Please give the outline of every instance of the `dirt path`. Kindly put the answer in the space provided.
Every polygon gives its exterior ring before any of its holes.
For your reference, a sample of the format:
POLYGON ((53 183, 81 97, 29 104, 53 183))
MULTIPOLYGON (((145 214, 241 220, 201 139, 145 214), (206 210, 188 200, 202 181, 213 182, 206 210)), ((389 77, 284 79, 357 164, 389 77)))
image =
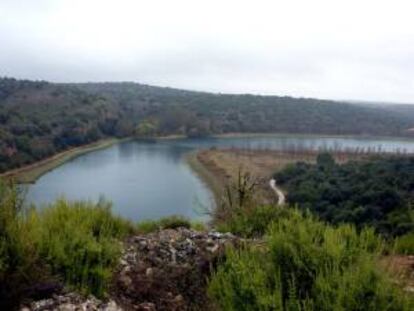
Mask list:
POLYGON ((283 192, 278 188, 276 184, 276 180, 272 178, 269 182, 269 184, 271 188, 276 194, 278 196, 278 200, 277 204, 280 206, 285 204, 285 196, 283 192))

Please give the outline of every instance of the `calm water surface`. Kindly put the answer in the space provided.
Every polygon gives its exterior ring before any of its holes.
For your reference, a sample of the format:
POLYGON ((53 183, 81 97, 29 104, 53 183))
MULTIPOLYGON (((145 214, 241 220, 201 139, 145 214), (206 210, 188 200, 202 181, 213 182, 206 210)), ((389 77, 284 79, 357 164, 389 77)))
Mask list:
POLYGON ((414 152, 414 141, 390 139, 377 139, 292 136, 264 136, 262 137, 214 138, 202 139, 182 139, 162 141, 155 143, 132 141, 121 143, 105 149, 89 153, 72 160, 42 176, 34 185, 28 186, 27 201, 41 206, 54 201, 58 197, 63 196, 71 200, 83 199, 96 201, 102 196, 112 201, 114 212, 132 220, 152 219, 174 214, 179 214, 191 218, 204 218, 202 210, 213 205, 212 194, 206 186, 190 168, 185 160, 185 154, 195 149, 215 147, 220 148, 236 147, 241 148, 278 149, 358 149, 389 151, 414 152))

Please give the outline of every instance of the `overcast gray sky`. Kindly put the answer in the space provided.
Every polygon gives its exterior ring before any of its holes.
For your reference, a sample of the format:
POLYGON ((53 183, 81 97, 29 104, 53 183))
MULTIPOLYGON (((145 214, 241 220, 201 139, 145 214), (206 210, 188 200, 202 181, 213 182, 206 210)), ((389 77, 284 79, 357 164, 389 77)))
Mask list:
POLYGON ((355 99, 414 103, 414 6, 413 1, 392 0, 325 0, 246 1, 240 0, 165 0, 0 0, 0 74, 19 78, 40 79, 63 82, 94 81, 133 81, 150 84, 216 92, 254 93, 340 99, 355 99))

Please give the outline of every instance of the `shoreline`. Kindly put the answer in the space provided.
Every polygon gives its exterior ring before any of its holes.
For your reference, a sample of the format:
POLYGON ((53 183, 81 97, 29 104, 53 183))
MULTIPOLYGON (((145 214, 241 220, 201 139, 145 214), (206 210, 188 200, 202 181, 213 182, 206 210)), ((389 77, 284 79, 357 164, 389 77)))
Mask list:
POLYGON ((221 182, 212 172, 208 167, 208 166, 203 163, 198 157, 200 150, 195 150, 185 155, 185 161, 189 166, 191 170, 195 173, 211 192, 216 206, 217 207, 219 203, 220 199, 222 195, 221 190, 224 185, 221 182))
POLYGON ((239 138, 262 137, 301 137, 318 138, 316 137, 323 138, 336 138, 359 139, 365 139, 380 140, 385 139, 398 140, 409 141, 414 142, 414 137, 404 136, 386 136, 364 135, 354 135, 348 134, 350 135, 342 134, 325 134, 303 133, 261 133, 247 132, 245 133, 236 132, 232 133, 227 133, 212 135, 208 137, 217 138, 239 138))
MULTIPOLYGON (((101 140, 85 145, 72 148, 61 152, 44 159, 22 167, 10 170, 0 174, 0 178, 13 178, 19 183, 33 183, 44 174, 65 163, 81 155, 94 151, 106 148, 121 142, 135 139, 135 137, 129 137, 125 138, 109 138, 101 140)), ((339 135, 321 134, 304 134, 282 133, 225 133, 213 135, 206 137, 223 139, 261 137, 316 137, 360 139, 366 138, 379 140, 384 139, 388 139, 408 141, 414 141, 412 138, 406 137, 378 136, 339 135)), ((197 157, 193 155, 188 157, 193 159, 189 163, 192 168, 196 171, 208 170, 205 164, 201 163, 197 157), (204 169, 199 167, 204 165, 204 169)), ((157 141, 162 141, 188 139, 185 135, 173 134, 153 138, 157 141)), ((208 187, 212 188, 217 187, 210 181, 207 182, 213 185, 208 187)), ((205 179, 211 180, 211 176, 205 179)), ((197 172, 202 175, 206 174, 197 172)), ((217 190, 212 191, 217 193, 217 190)))
POLYGON ((34 183, 39 178, 43 175, 52 170, 77 157, 93 151, 107 148, 113 145, 131 139, 129 138, 124 139, 110 138, 101 140, 85 145, 72 148, 56 154, 50 157, 22 167, 10 170, 0 174, 0 178, 10 178, 15 179, 17 183, 24 184, 34 183))

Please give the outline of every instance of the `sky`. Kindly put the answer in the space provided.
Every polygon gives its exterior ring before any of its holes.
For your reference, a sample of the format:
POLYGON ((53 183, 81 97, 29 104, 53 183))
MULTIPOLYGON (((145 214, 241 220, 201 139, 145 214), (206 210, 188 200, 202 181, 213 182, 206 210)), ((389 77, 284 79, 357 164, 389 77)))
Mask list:
POLYGON ((30 0, 0 0, 0 76, 61 82, 112 81, 131 81, 155 85, 224 93, 247 93, 335 99, 414 103, 414 1, 392 0, 326 0, 245 1, 221 0, 30 0))

